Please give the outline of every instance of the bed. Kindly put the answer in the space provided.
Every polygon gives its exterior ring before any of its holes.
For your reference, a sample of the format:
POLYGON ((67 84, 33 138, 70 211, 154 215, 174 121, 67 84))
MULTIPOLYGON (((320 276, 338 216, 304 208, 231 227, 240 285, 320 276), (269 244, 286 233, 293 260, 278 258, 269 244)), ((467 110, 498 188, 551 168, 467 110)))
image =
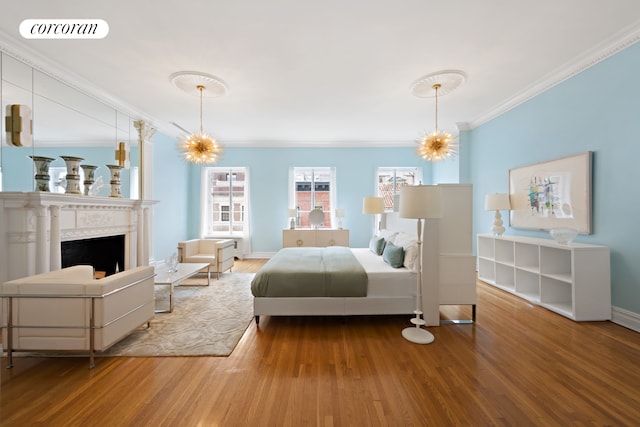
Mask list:
POLYGON ((252 281, 252 292, 254 296, 254 313, 257 324, 261 315, 356 315, 379 314, 411 314, 415 308, 417 272, 406 267, 394 268, 384 262, 381 256, 375 254, 368 248, 327 247, 329 248, 283 248, 262 267, 252 281), (346 256, 351 255, 360 267, 364 279, 363 283, 355 273, 347 278, 337 279, 332 275, 324 275, 330 264, 321 263, 319 269, 312 271, 308 267, 309 263, 289 262, 293 258, 301 259, 308 258, 317 262, 319 252, 321 262, 326 252, 346 256), (288 264, 288 268, 279 268, 283 263, 288 264))
MULTIPOLYGON (((362 267, 367 277, 366 293, 359 295, 278 295, 272 296, 254 292, 254 315, 258 324, 260 316, 347 315, 412 314, 416 307, 417 257, 420 256, 422 267, 421 283, 422 305, 426 326, 440 326, 440 305, 472 305, 472 319, 452 320, 456 323, 475 322, 476 289, 475 272, 476 260, 472 253, 472 186, 468 184, 440 184, 443 196, 443 218, 424 220, 422 252, 418 254, 416 220, 400 218, 398 213, 384 213, 381 219, 382 229, 379 234, 406 250, 413 247, 413 255, 408 257, 410 262, 399 268, 394 268, 384 262, 381 256, 375 254, 368 248, 346 248, 362 267)), ((291 274, 289 286, 303 285, 306 281, 304 277, 291 274)), ((256 274, 256 278, 271 263, 270 259, 256 274)), ((287 262, 292 266, 298 265, 295 257, 287 262)), ((281 250, 273 258, 279 257, 281 250)))

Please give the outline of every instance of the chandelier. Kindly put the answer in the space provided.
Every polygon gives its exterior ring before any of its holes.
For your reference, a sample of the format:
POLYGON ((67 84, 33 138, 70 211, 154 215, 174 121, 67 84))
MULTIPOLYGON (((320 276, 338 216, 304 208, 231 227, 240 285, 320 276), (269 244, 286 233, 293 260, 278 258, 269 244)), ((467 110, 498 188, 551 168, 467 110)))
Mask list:
POLYGON ((195 87, 200 98, 200 128, 198 133, 193 133, 188 136, 178 148, 182 151, 182 155, 187 161, 198 164, 209 164, 214 163, 219 160, 223 152, 221 144, 203 130, 203 97, 206 90, 208 96, 221 96, 225 94, 227 89, 226 85, 220 80, 214 76, 203 73, 193 72, 179 72, 171 75, 171 81, 179 88, 189 93, 193 93, 195 87))
POLYGON ((434 162, 453 157, 457 154, 457 144, 455 143, 456 137, 449 133, 438 129, 438 95, 440 90, 445 89, 445 94, 449 93, 463 82, 466 78, 465 74, 459 71, 446 71, 429 75, 422 78, 415 82, 412 88, 413 95, 420 97, 430 97, 433 92, 435 99, 435 130, 424 135, 418 142, 419 146, 416 150, 416 154, 425 160, 434 162))
POLYGON ((221 145, 213 138, 203 131, 202 108, 202 93, 205 87, 199 84, 197 87, 200 93, 200 129, 199 133, 191 134, 180 147, 183 151, 182 155, 187 161, 198 164, 207 163, 215 163, 220 157, 223 151, 221 145))

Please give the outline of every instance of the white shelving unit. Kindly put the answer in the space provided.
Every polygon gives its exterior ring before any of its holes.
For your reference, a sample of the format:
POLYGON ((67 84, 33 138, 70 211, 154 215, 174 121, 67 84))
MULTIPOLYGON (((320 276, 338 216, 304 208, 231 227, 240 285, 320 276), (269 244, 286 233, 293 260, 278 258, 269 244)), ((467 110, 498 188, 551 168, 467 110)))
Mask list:
POLYGON ((483 281, 576 321, 598 321, 611 319, 610 255, 609 247, 576 243, 562 245, 550 239, 532 238, 516 236, 496 236, 488 234, 479 234, 477 238, 477 258, 478 278, 483 281))

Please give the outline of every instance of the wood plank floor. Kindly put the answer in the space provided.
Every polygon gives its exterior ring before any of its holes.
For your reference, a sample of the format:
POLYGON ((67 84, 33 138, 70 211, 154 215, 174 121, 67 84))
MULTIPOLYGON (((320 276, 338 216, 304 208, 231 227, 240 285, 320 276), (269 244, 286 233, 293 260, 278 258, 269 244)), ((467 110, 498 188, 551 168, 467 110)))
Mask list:
MULTIPOLYGON (((576 323, 479 282, 477 321, 475 325, 446 325, 429 329, 436 337, 434 344, 422 346, 408 343, 399 332, 409 324, 407 316, 321 317, 263 317, 259 329, 252 323, 230 357, 98 358, 96 369, 88 370, 86 358, 16 358, 14 369, 5 369, 6 358, 2 358, 0 394, 0 426, 412 426, 484 425, 529 426, 603 425, 632 426, 640 422, 640 334, 608 322, 576 323)), ((443 318, 470 317, 468 307, 445 307, 441 312, 443 318)), ((263 261, 251 260, 238 262, 234 271, 256 271, 263 261)))

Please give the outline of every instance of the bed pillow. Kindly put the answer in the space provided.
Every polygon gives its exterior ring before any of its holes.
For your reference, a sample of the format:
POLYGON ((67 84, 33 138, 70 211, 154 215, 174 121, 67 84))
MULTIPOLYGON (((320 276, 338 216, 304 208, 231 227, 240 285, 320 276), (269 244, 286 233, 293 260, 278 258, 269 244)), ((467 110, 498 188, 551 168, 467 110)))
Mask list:
POLYGON ((382 256, 384 261, 392 267, 397 268, 403 267, 404 255, 404 251, 402 246, 397 246, 392 243, 387 242, 384 248, 382 256))
POLYGON ((399 232, 394 236, 393 243, 397 246, 403 246, 413 241, 417 241, 416 235, 412 235, 404 232, 399 232))
POLYGON ((404 250, 404 266, 412 270, 417 271, 418 267, 418 261, 419 251, 416 237, 406 233, 400 233, 395 237, 394 244, 397 246, 402 246, 404 250))
POLYGON ((405 267, 411 270, 416 271, 418 270, 418 266, 419 248, 416 240, 405 248, 403 248, 405 252, 404 259, 403 263, 405 267))
POLYGON ((379 236, 379 237, 383 237, 385 240, 385 242, 389 242, 393 243, 393 242, 395 238, 398 234, 398 232, 391 232, 388 230, 384 229, 380 231, 379 236))
POLYGON ((370 241, 369 244, 369 249, 374 253, 377 255, 382 255, 385 245, 385 240, 383 237, 377 236, 373 236, 370 241))

